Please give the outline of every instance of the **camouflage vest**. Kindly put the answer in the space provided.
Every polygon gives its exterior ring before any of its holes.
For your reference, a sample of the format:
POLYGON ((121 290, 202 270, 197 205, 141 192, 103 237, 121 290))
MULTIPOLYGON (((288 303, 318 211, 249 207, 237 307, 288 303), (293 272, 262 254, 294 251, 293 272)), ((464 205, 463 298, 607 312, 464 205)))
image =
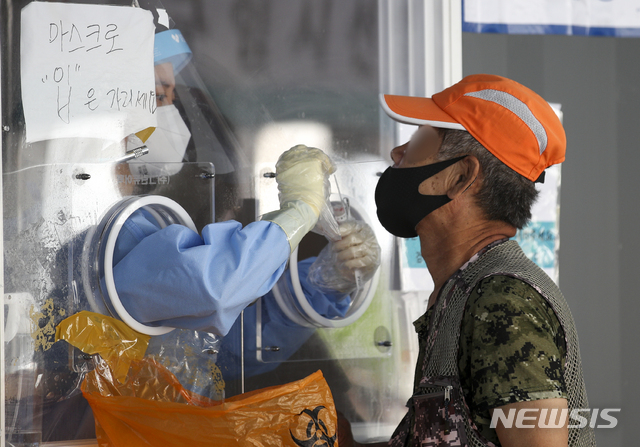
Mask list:
MULTIPOLYGON (((473 424, 460 384, 457 358, 461 324, 466 303, 475 285, 482 280, 493 275, 502 275, 516 278, 530 285, 542 295, 552 308, 564 330, 566 342, 566 356, 564 377, 567 388, 569 413, 574 409, 589 409, 583 378, 577 335, 572 315, 566 302, 558 287, 544 272, 525 256, 516 241, 506 241, 490 248, 484 253, 475 256, 445 284, 433 308, 428 331, 425 356, 419 390, 408 402, 409 411, 396 430, 389 443, 392 447, 407 446, 455 446, 482 447, 495 445, 483 438, 473 424)), ((581 429, 569 428, 569 447, 595 447, 594 431, 588 426, 581 429)), ((577 423, 569 418, 569 425, 577 423)))

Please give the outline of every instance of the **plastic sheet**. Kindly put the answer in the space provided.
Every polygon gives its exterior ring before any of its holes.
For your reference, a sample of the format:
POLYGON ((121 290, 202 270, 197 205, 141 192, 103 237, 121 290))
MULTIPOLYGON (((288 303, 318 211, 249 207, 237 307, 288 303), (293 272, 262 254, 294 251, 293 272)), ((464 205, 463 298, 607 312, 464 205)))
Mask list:
POLYGON ((98 354, 110 364, 116 380, 124 383, 131 361, 142 359, 149 343, 150 337, 135 331, 121 321, 92 312, 82 311, 63 320, 56 328, 56 341, 65 340, 85 353, 91 355, 98 354))
POLYGON ((114 379, 107 364, 99 363, 94 371, 88 374, 81 390, 92 407, 96 422, 96 433, 99 446, 124 446, 128 447, 158 445, 185 446, 236 446, 240 445, 263 446, 293 446, 316 445, 337 446, 337 416, 330 390, 321 372, 317 372, 302 380, 239 395, 222 402, 211 400, 187 391, 169 371, 151 358, 134 361, 126 382, 120 383, 114 379))
POLYGON ((380 263, 380 248, 373 231, 365 222, 350 219, 340 224, 339 228, 342 236, 340 241, 330 241, 322 250, 310 268, 308 279, 309 283, 321 290, 349 293, 359 289, 373 277, 380 263))
MULTIPOLYGON (((298 381, 254 391, 223 400, 216 400, 196 393, 182 384, 170 368, 188 378, 188 370, 198 364, 189 365, 188 356, 178 348, 189 339, 210 355, 218 349, 219 339, 211 334, 182 331, 167 336, 159 344, 163 355, 144 356, 149 340, 148 336, 135 332, 119 320, 84 311, 63 320, 57 327, 56 340, 65 340, 93 357, 94 369, 86 372, 80 389, 94 412, 97 443, 105 447, 162 445, 181 446, 233 446, 242 445, 283 446, 320 445, 337 446, 337 416, 330 389, 320 371, 298 381)), ((210 371, 209 382, 225 387, 217 367, 210 371)), ((217 389, 219 396, 223 390, 217 389)))
POLYGON ((174 375, 185 388, 194 393, 215 400, 222 400, 225 396, 225 382, 221 371, 217 364, 222 342, 222 337, 209 333, 183 329, 176 329, 170 333, 152 338, 147 351, 147 356, 153 356, 157 362, 161 364, 174 375))

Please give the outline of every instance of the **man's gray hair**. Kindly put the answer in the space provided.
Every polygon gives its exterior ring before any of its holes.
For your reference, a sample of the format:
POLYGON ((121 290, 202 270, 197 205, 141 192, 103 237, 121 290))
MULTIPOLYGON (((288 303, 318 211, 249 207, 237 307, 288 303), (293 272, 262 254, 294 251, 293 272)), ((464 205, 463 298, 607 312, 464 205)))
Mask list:
POLYGON ((481 189, 477 195, 477 204, 482 209, 489 220, 497 220, 506 222, 519 229, 523 228, 531 218, 531 209, 538 196, 538 192, 533 182, 509 168, 484 147, 468 131, 445 129, 438 129, 443 140, 437 159, 444 160, 466 155, 473 155, 479 160, 482 177, 481 189))

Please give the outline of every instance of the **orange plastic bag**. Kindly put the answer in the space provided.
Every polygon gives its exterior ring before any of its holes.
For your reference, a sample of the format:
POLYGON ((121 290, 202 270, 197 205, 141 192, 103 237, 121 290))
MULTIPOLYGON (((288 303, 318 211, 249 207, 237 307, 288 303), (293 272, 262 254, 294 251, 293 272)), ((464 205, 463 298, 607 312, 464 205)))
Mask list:
POLYGON ((337 446, 337 416, 331 392, 321 372, 317 372, 299 381, 247 393, 227 399, 223 402, 210 400, 187 391, 168 370, 151 358, 132 361, 126 382, 122 383, 114 378, 111 370, 106 362, 98 363, 96 369, 88 374, 82 386, 82 392, 92 407, 96 422, 96 434, 100 446, 130 447, 141 446, 317 446, 337 446))

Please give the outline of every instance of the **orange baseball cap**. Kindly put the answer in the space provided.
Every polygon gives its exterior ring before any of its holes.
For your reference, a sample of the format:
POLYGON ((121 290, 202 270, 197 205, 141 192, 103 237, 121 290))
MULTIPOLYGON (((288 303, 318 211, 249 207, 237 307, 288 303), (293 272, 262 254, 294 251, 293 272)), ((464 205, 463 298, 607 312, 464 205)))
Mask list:
POLYGON ((389 95, 381 95, 382 106, 387 114, 395 120, 403 123, 466 130, 496 157, 516 172, 533 181, 537 181, 547 167, 565 161, 566 137, 560 120, 549 104, 536 93, 515 81, 495 75, 477 74, 468 76, 456 84, 429 98, 389 95))

